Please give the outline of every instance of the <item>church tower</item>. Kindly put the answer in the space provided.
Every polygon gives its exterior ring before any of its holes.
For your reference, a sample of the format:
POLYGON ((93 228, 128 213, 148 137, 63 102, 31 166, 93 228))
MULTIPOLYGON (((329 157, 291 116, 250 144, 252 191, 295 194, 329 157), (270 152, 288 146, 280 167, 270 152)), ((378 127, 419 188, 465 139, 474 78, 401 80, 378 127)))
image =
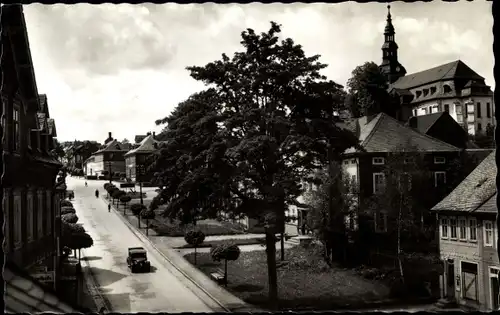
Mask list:
POLYGON ((390 12, 390 4, 386 7, 388 8, 387 23, 385 27, 384 34, 384 43, 382 47, 383 56, 382 59, 382 63, 379 67, 381 71, 387 78, 389 84, 394 82, 398 79, 406 74, 405 68, 399 63, 397 54, 398 46, 395 41, 395 32, 390 12))

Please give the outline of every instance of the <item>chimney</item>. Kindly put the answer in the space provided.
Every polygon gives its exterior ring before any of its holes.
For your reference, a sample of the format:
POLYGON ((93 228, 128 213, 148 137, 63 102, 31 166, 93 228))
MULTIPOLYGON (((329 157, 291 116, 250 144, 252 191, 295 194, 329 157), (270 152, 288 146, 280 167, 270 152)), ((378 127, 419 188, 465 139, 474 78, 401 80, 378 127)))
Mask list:
POLYGON ((154 139, 155 137, 155 132, 152 133, 153 137, 154 139))
POLYGON ((112 132, 108 132, 108 138, 112 138, 112 132))
POLYGON ((411 116, 413 117, 410 117, 408 122, 410 127, 416 129, 418 128, 418 121, 416 116, 411 116))

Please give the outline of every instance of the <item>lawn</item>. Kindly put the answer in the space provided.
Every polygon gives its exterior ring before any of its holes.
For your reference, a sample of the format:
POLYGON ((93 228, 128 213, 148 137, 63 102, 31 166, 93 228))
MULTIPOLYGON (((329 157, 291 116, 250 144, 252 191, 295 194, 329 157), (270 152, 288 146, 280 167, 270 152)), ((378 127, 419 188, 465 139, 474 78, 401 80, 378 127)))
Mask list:
MULTIPOLYGON (((215 247, 222 244, 226 244, 228 243, 238 245, 248 245, 261 244, 265 244, 265 240, 264 236, 259 238, 248 238, 240 239, 220 240, 205 241, 200 246, 199 244, 198 248, 202 248, 215 247)), ((191 245, 189 244, 185 244, 182 246, 172 247, 175 248, 180 249, 187 248, 195 248, 191 245)))
MULTIPOLYGON (((376 280, 368 280, 358 275, 354 271, 337 267, 330 268, 324 262, 318 253, 318 246, 312 246, 308 249, 297 247, 287 249, 285 255, 287 263, 278 269, 278 291, 279 299, 278 306, 280 310, 330 310, 338 308, 361 307, 368 303, 383 300, 389 298, 389 288, 380 281, 376 280)), ((264 251, 255 251, 253 252, 242 252, 238 260, 233 262, 228 262, 228 285, 227 289, 240 298, 249 303, 264 308, 269 307, 268 296, 268 285, 266 255, 264 251)), ((198 253, 197 258, 197 267, 208 276, 219 268, 223 268, 223 263, 213 262, 208 253, 198 253)), ((194 265, 194 252, 183 256, 194 265)))
POLYGON ((229 235, 244 234, 244 232, 240 225, 229 222, 213 220, 202 220, 198 221, 196 226, 190 225, 181 225, 179 221, 175 220, 171 221, 158 215, 150 224, 151 228, 160 236, 166 236, 175 237, 184 236, 185 232, 192 229, 196 229, 202 231, 206 236, 215 235, 229 235))

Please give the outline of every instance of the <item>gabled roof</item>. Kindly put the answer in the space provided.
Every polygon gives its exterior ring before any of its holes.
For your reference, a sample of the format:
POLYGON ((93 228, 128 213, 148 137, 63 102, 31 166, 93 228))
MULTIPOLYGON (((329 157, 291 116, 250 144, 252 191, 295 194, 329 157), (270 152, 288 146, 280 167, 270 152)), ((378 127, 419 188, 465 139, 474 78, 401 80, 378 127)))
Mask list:
POLYGON ((37 114, 38 126, 37 126, 39 130, 43 131, 47 131, 48 129, 47 123, 47 119, 45 113, 38 112, 37 114))
POLYGON ((39 111, 46 114, 48 118, 49 117, 49 111, 47 101, 47 95, 45 94, 40 94, 38 95, 40 108, 39 111))
POLYGON ((460 60, 457 60, 452 62, 412 74, 408 74, 405 76, 400 78, 390 86, 399 89, 407 89, 416 87, 433 82, 445 80, 458 79, 483 80, 485 79, 460 60))
POLYGON ((147 135, 136 135, 134 139, 135 143, 140 143, 143 139, 147 137, 147 135))
POLYGON ((496 196, 496 184, 495 182, 497 171, 495 160, 495 151, 484 159, 458 186, 447 196, 431 209, 434 211, 453 211, 474 212, 479 211, 488 212, 492 210, 496 213, 495 194, 496 196))
POLYGON ((56 127, 55 124, 55 120, 51 118, 50 117, 47 121, 48 129, 49 133, 54 137, 57 137, 56 127))
MULTIPOLYGON (((357 119, 356 132, 361 145, 366 152, 377 153, 382 153, 393 152, 408 145, 415 146, 418 150, 426 152, 455 152, 460 151, 460 149, 435 138, 425 135, 414 129, 404 125, 400 122, 384 113, 379 113, 370 120, 365 116, 357 119)), ((358 151, 355 148, 350 148, 344 153, 353 153, 358 151)))
POLYGON ((104 145, 104 147, 93 154, 96 154, 104 152, 111 152, 124 151, 122 147, 119 142, 115 139, 111 141, 104 145))
POLYGON ((426 114, 428 115, 415 116, 411 117, 407 124, 408 127, 410 123, 410 120, 416 120, 417 123, 416 128, 420 132, 425 134, 446 112, 437 112, 439 113, 426 114))
POLYGON ((126 153, 125 156, 126 156, 139 153, 150 153, 156 150, 158 146, 158 141, 156 141, 152 135, 148 135, 147 137, 142 140, 138 147, 126 153))

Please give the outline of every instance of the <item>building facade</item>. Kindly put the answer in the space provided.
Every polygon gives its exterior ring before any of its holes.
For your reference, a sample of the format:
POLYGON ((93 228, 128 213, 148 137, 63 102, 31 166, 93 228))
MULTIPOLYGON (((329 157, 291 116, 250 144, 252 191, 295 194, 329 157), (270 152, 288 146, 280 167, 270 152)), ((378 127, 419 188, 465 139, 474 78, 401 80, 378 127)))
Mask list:
POLYGON ((126 178, 133 182, 149 182, 152 178, 151 174, 148 173, 146 169, 148 164, 147 163, 147 158, 154 152, 158 149, 159 142, 155 138, 155 134, 148 133, 145 138, 143 138, 136 148, 129 151, 124 155, 126 167, 126 178))
MULTIPOLYGON (((389 85, 389 92, 400 97, 402 108, 409 109, 402 111, 407 115, 419 116, 441 112, 448 112, 468 133, 473 135, 485 133, 488 125, 495 126, 493 93, 483 77, 478 74, 465 64, 461 59, 426 70, 406 75, 406 71, 399 61, 397 52, 398 47, 395 41, 395 32, 389 11, 387 21, 387 25, 384 32, 384 44, 382 48, 383 57, 379 69, 386 75, 389 85)), ((410 117, 402 117, 405 122, 410 117)))
POLYGON ((55 122, 50 117, 46 97, 38 94, 22 6, 2 6, 2 52, 1 67, 3 82, 1 93, 3 139, 2 137, 4 167, 2 177, 4 223, 4 239, 3 248, 7 260, 22 268, 27 269, 38 263, 47 263, 51 269, 52 258, 56 251, 56 217, 60 216, 59 207, 60 198, 55 187, 56 177, 62 165, 49 152, 54 148, 55 122))
POLYGON ((498 278, 500 270, 500 264, 497 252, 497 243, 498 229, 496 225, 496 214, 497 216, 495 178, 497 171, 495 160, 495 153, 491 153, 479 166, 447 196, 432 209, 436 214, 439 225, 439 247, 440 255, 444 265, 444 271, 441 277, 441 294, 444 299, 472 309, 484 311, 498 310, 499 285, 498 278))
POLYGON ((109 137, 105 144, 101 148, 90 156, 83 164, 84 172, 85 176, 100 176, 108 174, 125 174, 125 153, 127 152, 117 140, 111 138, 111 133, 109 133, 109 137))

